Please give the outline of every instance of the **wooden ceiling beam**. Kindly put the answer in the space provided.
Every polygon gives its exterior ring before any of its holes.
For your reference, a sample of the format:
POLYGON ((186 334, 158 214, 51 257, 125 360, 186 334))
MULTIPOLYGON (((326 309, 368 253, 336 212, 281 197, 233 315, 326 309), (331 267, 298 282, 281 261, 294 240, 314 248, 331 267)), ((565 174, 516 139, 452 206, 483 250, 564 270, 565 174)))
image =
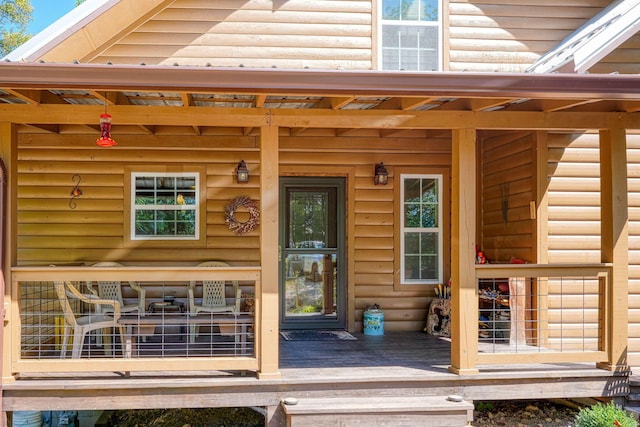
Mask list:
POLYGON ((257 94, 259 95, 255 95, 254 103, 254 107, 258 108, 262 108, 267 99, 267 95, 261 94, 257 94))
POLYGON ((3 89, 8 93, 20 99, 29 104, 36 104, 40 103, 42 91, 38 90, 25 90, 3 89))
POLYGON ((290 136, 297 136, 301 134, 309 128, 306 127, 302 127, 298 128, 291 128, 290 131, 290 136))
POLYGON ((510 104, 505 109, 509 111, 531 111, 554 112, 571 109, 584 105, 596 102, 599 100, 579 99, 568 100, 566 99, 559 100, 545 99, 533 99, 523 102, 510 104))
POLYGON ((319 109, 327 109, 338 110, 342 108, 355 100, 355 96, 351 96, 347 97, 326 97, 316 104, 314 108, 319 109))
MULTIPOLYGON (((258 127, 271 125, 298 128, 331 128, 354 129, 372 128, 385 129, 453 129, 463 127, 486 129, 605 129, 612 126, 630 129, 640 129, 640 115, 635 113, 615 112, 535 112, 501 111, 484 112, 428 110, 424 111, 335 110, 301 109, 280 109, 189 107, 116 105, 109 107, 115 125, 216 126, 245 127, 258 127)), ((22 124, 30 124, 36 121, 40 124, 96 124, 96 118, 104 109, 99 105, 0 104, 0 115, 5 121, 22 124)))
POLYGON ((155 132, 155 126, 145 125, 138 125, 137 127, 141 129, 144 133, 151 135, 153 135, 155 132))
POLYGON ((45 131, 49 133, 60 133, 60 126, 55 124, 30 124, 29 126, 45 131))
POLYGON ((192 94, 184 92, 180 92, 180 96, 182 100, 183 106, 187 107, 195 105, 194 100, 194 98, 192 94))
POLYGON ((438 98, 423 98, 401 97, 393 97, 383 102, 372 108, 375 109, 402 110, 407 111, 413 110, 418 108, 426 104, 437 102, 438 98))
POLYGON ((514 98, 494 98, 486 99, 474 98, 470 99, 470 103, 471 111, 488 111, 496 109, 501 107, 514 101, 514 98))
POLYGON ((67 104, 67 101, 61 96, 53 93, 47 90, 24 90, 2 89, 8 93, 9 93, 30 104, 67 104))

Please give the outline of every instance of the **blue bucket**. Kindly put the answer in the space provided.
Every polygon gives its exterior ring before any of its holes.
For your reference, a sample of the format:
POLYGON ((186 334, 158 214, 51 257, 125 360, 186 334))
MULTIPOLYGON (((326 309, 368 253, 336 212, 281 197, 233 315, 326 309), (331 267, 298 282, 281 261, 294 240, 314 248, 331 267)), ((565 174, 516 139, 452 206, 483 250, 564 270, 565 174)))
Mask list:
POLYGON ((363 316, 364 334, 367 335, 384 335, 384 314, 382 310, 375 309, 365 311, 363 316))

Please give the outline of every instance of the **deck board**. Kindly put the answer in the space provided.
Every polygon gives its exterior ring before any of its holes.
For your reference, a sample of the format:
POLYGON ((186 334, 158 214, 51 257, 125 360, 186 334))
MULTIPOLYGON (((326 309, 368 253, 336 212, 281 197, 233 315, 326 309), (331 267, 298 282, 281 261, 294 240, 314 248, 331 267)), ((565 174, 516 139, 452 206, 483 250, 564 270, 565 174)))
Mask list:
POLYGON ((480 367, 480 374, 465 376, 454 375, 447 370, 450 363, 450 342, 419 332, 394 332, 379 336, 354 335, 358 340, 322 341, 280 341, 280 379, 258 379, 253 372, 213 371, 190 371, 186 360, 186 370, 179 372, 132 372, 129 378, 120 373, 44 374, 21 376, 15 381, 4 384, 3 404, 6 410, 59 409, 62 401, 67 409, 133 409, 244 406, 276 406, 286 397, 321 398, 325 397, 462 395, 468 401, 478 400, 615 396, 625 396, 628 392, 628 373, 597 369, 594 364, 494 365, 480 367))

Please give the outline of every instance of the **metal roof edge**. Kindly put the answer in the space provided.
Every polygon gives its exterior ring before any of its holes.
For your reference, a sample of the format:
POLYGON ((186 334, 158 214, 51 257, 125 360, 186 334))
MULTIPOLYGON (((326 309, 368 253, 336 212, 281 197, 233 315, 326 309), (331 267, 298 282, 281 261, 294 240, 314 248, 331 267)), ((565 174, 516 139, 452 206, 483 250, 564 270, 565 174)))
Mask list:
POLYGON ((559 71, 567 72, 566 64, 575 62, 574 57, 577 51, 584 49, 580 59, 581 66, 576 65, 572 72, 586 72, 588 68, 614 49, 636 32, 631 29, 637 28, 640 23, 640 0, 617 0, 606 7, 563 40, 555 47, 543 55, 524 71, 530 73, 549 73, 559 71), (610 33, 609 38, 603 38, 602 33, 610 33), (588 46, 595 41, 596 47, 588 46), (592 55, 595 59, 584 57, 592 55), (620 28, 621 23, 624 27, 620 28))
POLYGON ((403 96, 551 98, 616 99, 640 100, 640 75, 620 74, 560 74, 436 72, 359 71, 339 70, 278 69, 177 66, 30 63, 29 63, 0 62, 0 88, 25 89, 78 89, 136 91, 201 92, 305 94, 340 94, 354 96, 403 96))
POLYGON ((87 0, 72 10, 10 53, 5 56, 2 60, 19 61, 32 61, 36 58, 40 57, 49 50, 60 43, 71 35, 78 31, 106 11, 122 0, 87 0))

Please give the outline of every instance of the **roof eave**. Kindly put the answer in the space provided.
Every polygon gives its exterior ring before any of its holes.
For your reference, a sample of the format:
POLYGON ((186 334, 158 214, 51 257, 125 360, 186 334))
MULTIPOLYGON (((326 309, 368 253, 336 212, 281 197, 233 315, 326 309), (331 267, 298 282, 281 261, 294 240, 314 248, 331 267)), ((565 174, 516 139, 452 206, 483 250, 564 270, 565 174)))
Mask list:
POLYGON ((640 94, 635 88, 640 87, 640 75, 585 75, 563 74, 497 73, 461 73, 439 72, 422 73, 371 71, 262 69, 164 66, 74 64, 23 63, 0 62, 0 87, 16 89, 69 89, 206 92, 306 94, 337 94, 365 96, 427 96, 472 97, 561 98, 640 100, 640 94))

